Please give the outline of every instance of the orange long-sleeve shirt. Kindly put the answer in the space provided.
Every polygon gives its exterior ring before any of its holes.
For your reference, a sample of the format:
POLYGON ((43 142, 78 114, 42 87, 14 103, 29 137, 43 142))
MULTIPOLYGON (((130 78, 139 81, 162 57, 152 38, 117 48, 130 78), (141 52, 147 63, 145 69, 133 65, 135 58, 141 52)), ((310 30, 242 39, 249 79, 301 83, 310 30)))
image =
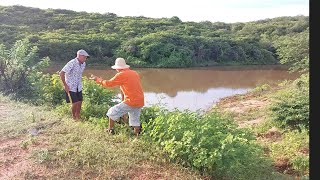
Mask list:
POLYGON ((144 95, 143 91, 139 74, 137 72, 130 69, 124 69, 119 72, 112 78, 109 80, 104 80, 100 78, 97 78, 96 81, 98 83, 105 87, 109 87, 120 86, 120 90, 124 93, 124 98, 123 102, 130 106, 135 107, 143 107, 144 105, 144 95))

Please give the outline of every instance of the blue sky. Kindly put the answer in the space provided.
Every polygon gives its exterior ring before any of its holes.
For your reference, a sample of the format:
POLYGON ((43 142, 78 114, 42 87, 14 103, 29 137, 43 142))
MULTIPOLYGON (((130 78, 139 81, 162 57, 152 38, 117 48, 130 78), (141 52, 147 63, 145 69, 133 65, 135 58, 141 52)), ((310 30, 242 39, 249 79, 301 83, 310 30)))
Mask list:
POLYGON ((2 6, 19 5, 44 9, 52 8, 53 9, 67 9, 77 11, 81 11, 103 13, 113 13, 119 16, 142 16, 146 17, 157 18, 177 16, 183 21, 192 21, 199 22, 204 21, 232 23, 237 22, 245 22, 277 17, 282 16, 291 16, 302 15, 309 16, 309 0, 162 0, 158 1, 144 0, 91 0, 87 1, 73 0, 0 0, 0 5, 2 6))

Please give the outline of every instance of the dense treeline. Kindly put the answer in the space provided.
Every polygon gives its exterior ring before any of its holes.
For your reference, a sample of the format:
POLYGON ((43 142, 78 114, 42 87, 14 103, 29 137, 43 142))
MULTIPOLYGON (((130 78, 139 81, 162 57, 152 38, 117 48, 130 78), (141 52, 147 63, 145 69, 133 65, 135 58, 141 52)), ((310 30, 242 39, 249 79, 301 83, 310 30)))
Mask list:
POLYGON ((281 44, 278 37, 305 37, 298 34, 302 33, 308 37, 309 27, 309 17, 302 16, 288 17, 282 17, 244 23, 202 22, 183 22, 177 17, 156 19, 143 17, 119 17, 115 14, 111 13, 102 14, 96 13, 77 12, 68 10, 56 9, 40 10, 42 9, 19 6, 0 6, 0 40, 5 46, 10 47, 18 40, 28 38, 31 43, 39 48, 39 58, 48 57, 55 62, 65 62, 75 56, 76 50, 82 48, 87 50, 91 56, 90 62, 112 64, 115 58, 121 56, 127 58, 130 65, 137 67, 179 67, 202 66, 233 64, 274 64, 279 63, 276 44, 281 44))

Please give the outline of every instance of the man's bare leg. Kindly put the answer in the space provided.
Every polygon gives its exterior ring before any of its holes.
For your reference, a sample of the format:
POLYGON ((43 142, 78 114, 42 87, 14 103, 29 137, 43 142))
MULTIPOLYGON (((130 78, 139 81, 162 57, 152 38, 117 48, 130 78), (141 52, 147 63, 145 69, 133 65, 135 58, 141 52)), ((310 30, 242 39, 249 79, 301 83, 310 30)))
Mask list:
POLYGON ((72 111, 72 115, 74 120, 79 120, 80 118, 80 113, 81 109, 82 101, 77 101, 79 102, 72 103, 71 109, 72 111))
POLYGON ((76 107, 77 105, 76 110, 76 120, 79 120, 80 118, 80 113, 81 109, 82 101, 78 101, 77 103, 76 101, 76 107))
POLYGON ((134 134, 137 136, 139 136, 141 130, 141 126, 133 126, 134 130, 134 134))
POLYGON ((111 134, 114 134, 114 129, 113 131, 114 123, 115 123, 114 120, 113 121, 110 117, 109 120, 109 125, 107 130, 105 131, 111 134))
POLYGON ((76 115, 77 109, 77 103, 72 103, 71 107, 72 115, 72 116, 75 121, 77 118, 77 113, 76 115))
POLYGON ((109 120, 109 129, 108 127, 109 130, 113 129, 114 125, 114 119, 113 121, 110 117, 109 120))

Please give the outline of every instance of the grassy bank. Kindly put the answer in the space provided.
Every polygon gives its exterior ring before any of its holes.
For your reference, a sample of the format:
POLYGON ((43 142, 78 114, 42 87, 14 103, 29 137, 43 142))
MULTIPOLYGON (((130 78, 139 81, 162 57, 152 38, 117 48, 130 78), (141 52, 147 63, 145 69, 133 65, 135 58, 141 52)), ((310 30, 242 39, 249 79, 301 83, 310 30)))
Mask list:
POLYGON ((201 179, 205 178, 194 172, 179 165, 168 162, 166 156, 156 147, 132 136, 130 132, 124 130, 113 136, 104 133, 104 130, 90 123, 80 122, 76 123, 67 117, 62 116, 48 109, 41 107, 35 107, 20 103, 8 100, 6 97, 0 96, 0 101, 1 113, 0 118, 1 128, 0 133, 2 146, 0 160, 1 173, 2 178, 17 179, 107 179, 171 179, 172 176, 176 179, 201 179), (17 152, 23 156, 17 155, 17 152))
MULTIPOLYGON (((241 128, 249 128, 255 135, 258 143, 262 145, 266 156, 272 159, 274 169, 285 176, 290 179, 309 179, 309 132, 307 129, 297 130, 298 129, 281 128, 281 122, 274 121, 271 109, 275 99, 278 99, 286 95, 292 91, 287 85, 280 86, 271 88, 267 86, 256 87, 254 90, 246 94, 229 97, 225 98, 217 104, 216 108, 226 113, 234 119, 241 128)), ((290 114, 282 114, 286 117, 290 117, 290 114)), ((299 102, 296 98, 295 101, 298 105, 299 102)), ((290 103, 286 106, 290 107, 290 103)))
MULTIPOLYGON (((71 119, 54 111, 50 108, 32 106, 10 100, 0 94, 0 121, 1 125, 0 134, 1 151, 0 152, 1 178, 44 179, 173 179, 212 179, 213 177, 205 176, 190 168, 186 168, 169 160, 168 154, 164 153, 160 146, 146 142, 141 138, 135 138, 127 125, 117 125, 117 134, 112 136, 105 133, 103 128, 90 122, 75 122, 71 119)), ((246 94, 229 97, 219 102, 215 108, 229 116, 238 124, 239 128, 247 128, 255 134, 257 142, 264 147, 265 156, 271 159, 275 172, 265 179, 308 179, 309 145, 309 134, 305 131, 300 132, 281 129, 277 123, 271 119, 270 105, 272 97, 282 91, 280 87, 271 89, 266 86, 261 86, 246 94)))

